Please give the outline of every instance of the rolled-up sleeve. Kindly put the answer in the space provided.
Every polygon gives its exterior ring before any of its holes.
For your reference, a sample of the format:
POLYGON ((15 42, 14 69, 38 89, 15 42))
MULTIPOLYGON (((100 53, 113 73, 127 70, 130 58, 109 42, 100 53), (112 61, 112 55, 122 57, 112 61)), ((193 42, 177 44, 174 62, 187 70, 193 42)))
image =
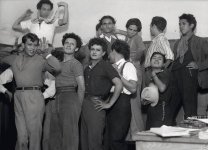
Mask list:
POLYGON ((1 73, 0 76, 0 84, 5 84, 11 82, 13 79, 13 73, 11 69, 9 67, 8 69, 1 73))
POLYGON ((32 24, 31 20, 28 20, 20 22, 20 25, 23 30, 26 29, 30 29, 31 24, 32 24))
POLYGON ((53 56, 49 56, 46 60, 44 68, 44 71, 47 71, 53 74, 54 75, 56 75, 61 72, 61 66, 58 60, 53 56))

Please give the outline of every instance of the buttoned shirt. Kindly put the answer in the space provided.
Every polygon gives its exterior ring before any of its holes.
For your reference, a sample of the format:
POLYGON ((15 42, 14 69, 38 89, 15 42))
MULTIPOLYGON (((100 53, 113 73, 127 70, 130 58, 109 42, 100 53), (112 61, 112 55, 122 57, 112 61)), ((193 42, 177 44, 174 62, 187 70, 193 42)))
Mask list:
POLYGON ((170 60, 174 60, 174 55, 172 50, 171 50, 169 42, 167 38, 166 38, 164 33, 162 33, 160 34, 153 39, 148 49, 146 54, 144 67, 146 68, 150 66, 150 59, 153 53, 155 52, 159 52, 165 55, 165 58, 170 60))
POLYGON ((41 40, 44 36, 46 38, 46 42, 47 41, 51 44, 53 43, 53 39, 55 30, 56 27, 60 25, 58 25, 58 20, 57 20, 53 23, 49 24, 44 21, 43 20, 40 24, 38 23, 33 23, 32 20, 25 20, 27 21, 22 21, 20 24, 22 29, 25 30, 23 29, 28 29, 30 32, 36 34, 41 40))
POLYGON ((106 98, 109 94, 113 84, 112 81, 113 79, 117 77, 120 78, 117 72, 112 66, 111 64, 103 60, 100 60, 93 68, 90 66, 86 67, 85 72, 84 70, 85 86, 85 93, 90 95, 97 96, 101 96, 102 98, 106 98))
MULTIPOLYGON (((124 59, 120 59, 120 60, 115 63, 115 64, 118 68, 119 69, 122 67, 124 67, 122 72, 123 76, 123 78, 127 80, 128 81, 132 81, 130 80, 137 81, 138 81, 137 75, 137 71, 134 65, 130 62, 128 62, 124 59), (125 66, 122 65, 126 64, 125 65, 125 66)), ((129 95, 132 93, 124 87, 123 88, 123 89, 121 93, 123 93, 129 95)), ((115 91, 114 90, 114 87, 112 87, 111 92, 115 91)))

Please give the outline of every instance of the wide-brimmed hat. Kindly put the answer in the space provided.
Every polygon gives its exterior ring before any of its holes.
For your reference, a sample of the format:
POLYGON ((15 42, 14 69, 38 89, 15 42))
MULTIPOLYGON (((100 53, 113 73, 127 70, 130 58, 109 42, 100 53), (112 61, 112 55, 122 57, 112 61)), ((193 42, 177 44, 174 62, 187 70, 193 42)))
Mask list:
POLYGON ((158 102, 159 98, 159 96, 158 87, 155 85, 154 84, 150 84, 150 85, 142 90, 141 96, 141 100, 146 100, 150 102, 152 107, 156 106, 158 102))

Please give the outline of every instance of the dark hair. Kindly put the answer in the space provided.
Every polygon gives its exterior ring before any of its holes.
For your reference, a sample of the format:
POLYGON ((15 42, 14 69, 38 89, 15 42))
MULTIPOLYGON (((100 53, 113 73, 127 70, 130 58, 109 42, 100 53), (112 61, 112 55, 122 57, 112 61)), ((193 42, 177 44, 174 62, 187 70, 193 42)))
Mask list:
POLYGON ((76 46, 79 50, 82 45, 82 41, 81 38, 77 35, 73 33, 67 33, 63 36, 62 41, 63 46, 64 44, 66 40, 66 39, 71 38, 75 40, 76 40, 76 46))
POLYGON ((53 7, 53 3, 49 0, 40 0, 36 6, 38 10, 40 10, 43 4, 47 4, 50 5, 52 11, 53 7))
POLYGON ((158 29, 159 30, 163 32, 165 30, 167 23, 166 19, 162 17, 158 16, 156 16, 152 18, 151 26, 155 25, 158 29))
POLYGON ((100 38, 94 38, 90 39, 88 46, 88 47, 90 50, 93 45, 97 45, 101 46, 103 51, 106 52, 107 52, 107 47, 108 49, 107 43, 104 39, 100 38))
POLYGON ((37 35, 33 33, 29 33, 25 34, 22 38, 22 43, 24 43, 25 44, 27 40, 28 39, 29 39, 33 42, 37 41, 39 44, 39 39, 37 35))
POLYGON ((117 53, 122 54, 125 60, 128 60, 130 56, 130 48, 128 44, 124 41, 118 40, 118 39, 112 44, 111 49, 116 51, 117 53))
POLYGON ((101 25, 99 22, 96 26, 96 31, 98 31, 100 29, 101 25))
POLYGON ((137 18, 132 18, 128 20, 126 24, 126 28, 127 28, 131 25, 136 25, 137 27, 137 31, 140 32, 142 28, 142 26, 141 21, 137 18))
POLYGON ((108 15, 107 16, 103 16, 99 21, 99 22, 102 26, 102 22, 104 19, 108 19, 112 20, 112 23, 115 24, 116 24, 116 22, 114 18, 112 16, 108 15))
POLYGON ((159 52, 154 52, 150 58, 151 61, 153 57, 154 56, 158 54, 162 56, 163 57, 163 61, 165 64, 166 60, 165 55, 159 52))
POLYGON ((63 50, 54 50, 50 53, 55 57, 61 62, 64 60, 64 54, 63 50))
POLYGON ((183 19, 187 20, 187 21, 190 25, 193 24, 194 26, 192 30, 193 32, 195 30, 197 23, 196 19, 195 18, 192 14, 182 14, 179 18, 179 20, 183 19))

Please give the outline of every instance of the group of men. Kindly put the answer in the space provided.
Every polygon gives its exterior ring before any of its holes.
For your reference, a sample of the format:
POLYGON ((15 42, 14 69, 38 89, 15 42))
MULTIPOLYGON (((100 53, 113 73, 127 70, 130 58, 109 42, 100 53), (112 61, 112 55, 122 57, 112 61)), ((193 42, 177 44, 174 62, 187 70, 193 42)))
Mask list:
MULTIPOLYGON (((15 54, 5 57, 1 62, 9 65, 10 67, 0 75, 0 92, 14 98, 15 123, 17 130, 17 137, 16 150, 41 150, 41 138, 43 150, 78 150, 79 146, 81 150, 127 150, 128 146, 126 142, 126 138, 137 131, 145 130, 141 110, 140 94, 143 88, 154 84, 159 94, 158 104, 155 106, 148 105, 146 128, 162 126, 163 124, 174 125, 175 118, 181 105, 184 108, 185 118, 197 115, 197 96, 199 89, 204 89, 208 88, 205 83, 207 79, 206 74, 208 67, 207 61, 208 47, 208 43, 205 39, 198 37, 194 34, 197 22, 194 16, 190 14, 184 14, 179 17, 179 25, 181 33, 181 37, 175 44, 173 49, 170 48, 170 44, 164 33, 167 23, 165 18, 157 16, 152 18, 150 28, 150 32, 153 39, 148 49, 146 49, 141 37, 138 33, 141 31, 142 27, 140 20, 136 18, 132 18, 127 21, 126 26, 127 31, 115 29, 116 20, 111 16, 103 16, 96 27, 97 37, 91 39, 87 45, 82 46, 82 42, 80 37, 73 33, 65 33, 62 39, 63 48, 60 50, 54 50, 52 46, 55 30, 57 26, 62 26, 68 23, 68 4, 64 2, 58 2, 58 7, 64 7, 64 14, 62 19, 55 15, 51 18, 49 17, 53 8, 53 4, 48 0, 42 0, 37 4, 38 16, 34 19, 27 19, 31 16, 32 11, 28 10, 19 18, 15 22, 13 26, 14 30, 23 32, 25 29, 29 32, 23 36, 21 45, 15 54), (13 80, 14 77, 16 85, 14 95, 2 85, 13 80), (118 40, 118 34, 122 34, 126 37, 125 41, 118 40), (44 84, 48 86, 43 93, 41 91, 44 84), (47 98, 47 102, 43 101, 47 98)), ((150 103, 147 98, 143 102, 150 103)))

